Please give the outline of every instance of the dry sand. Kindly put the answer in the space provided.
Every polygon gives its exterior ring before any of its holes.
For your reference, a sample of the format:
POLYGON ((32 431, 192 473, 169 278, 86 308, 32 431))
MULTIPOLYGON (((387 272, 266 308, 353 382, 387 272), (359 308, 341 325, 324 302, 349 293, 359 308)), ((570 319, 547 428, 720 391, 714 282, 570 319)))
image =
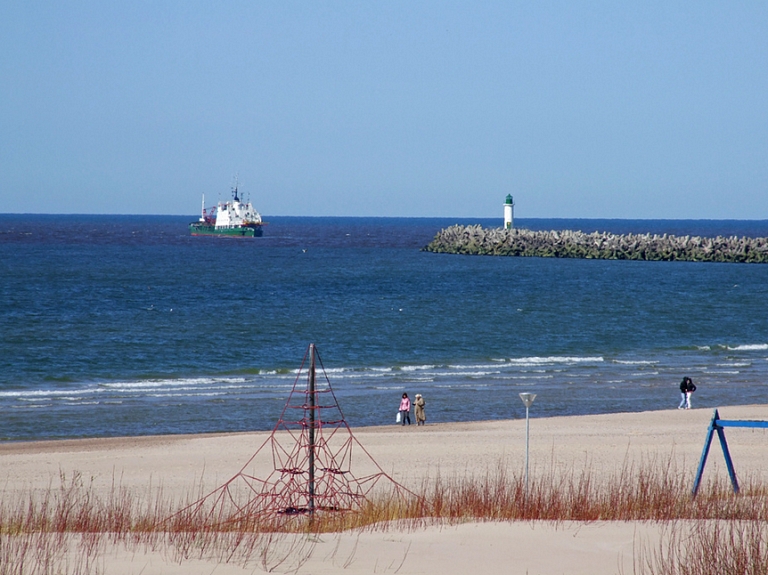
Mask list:
MULTIPOLYGON (((476 523, 450 527, 434 527, 413 531, 371 532, 321 536, 297 543, 288 560, 277 566, 276 572, 295 570, 301 574, 348 573, 470 573, 482 570, 529 575, 632 573, 633 547, 640 541, 652 544, 658 537, 660 526, 634 523, 545 524, 541 523, 476 523)), ((216 487, 236 473, 267 437, 268 433, 243 433, 0 444, 0 484, 6 498, 11 492, 60 486, 61 476, 69 480, 76 474, 95 490, 106 492, 115 484, 149 495, 158 490, 179 496, 199 489, 216 487)), ((530 422, 531 476, 548 472, 565 473, 589 468, 594 476, 618 473, 623 465, 659 458, 693 474, 698 463, 712 411, 708 409, 674 410, 652 412, 534 419, 530 422)), ((417 487, 425 476, 461 476, 496 469, 501 463, 514 473, 522 473, 525 455, 525 420, 502 421, 377 427, 354 429, 355 436, 386 472, 407 486, 417 487)), ((247 567, 194 560, 179 565, 161 553, 114 548, 103 557, 106 574, 237 574, 263 571, 257 562, 247 567)), ((738 475, 768 478, 768 446, 766 430, 727 428, 726 433, 738 475)), ((768 405, 727 407, 719 410, 723 419, 768 420, 768 405)), ((704 478, 726 475, 720 444, 713 444, 704 478)))

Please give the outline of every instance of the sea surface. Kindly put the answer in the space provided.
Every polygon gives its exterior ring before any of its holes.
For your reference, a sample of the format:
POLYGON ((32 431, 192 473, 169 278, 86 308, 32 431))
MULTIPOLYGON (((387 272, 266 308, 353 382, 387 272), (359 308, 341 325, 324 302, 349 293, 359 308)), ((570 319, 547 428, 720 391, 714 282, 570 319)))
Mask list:
MULTIPOLYGON (((768 402, 768 265, 584 260, 444 255, 420 251, 440 229, 456 223, 500 226, 501 220, 413 218, 335 218, 269 217, 264 238, 189 237, 187 226, 195 217, 162 216, 4 215, 0 217, 0 440, 15 440, 257 430, 272 429, 280 415, 310 342, 317 344, 322 366, 350 426, 393 425, 402 392, 425 395, 428 422, 438 422, 525 417, 519 392, 537 393, 530 417, 669 409, 678 406, 678 382, 688 374, 698 386, 692 405, 699 409, 768 402)), ((517 220, 519 228, 682 234, 768 236, 768 221, 517 220)))

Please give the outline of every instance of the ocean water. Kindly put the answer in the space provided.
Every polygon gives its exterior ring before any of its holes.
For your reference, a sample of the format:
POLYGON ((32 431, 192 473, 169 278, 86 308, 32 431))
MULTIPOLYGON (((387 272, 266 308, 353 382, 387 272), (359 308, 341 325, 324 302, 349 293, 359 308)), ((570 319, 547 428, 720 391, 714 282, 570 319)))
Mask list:
MULTIPOLYGON (((537 393, 530 417, 669 409, 678 405, 678 381, 687 374, 695 380, 694 409, 768 401, 768 265, 608 261, 439 255, 421 251, 439 229, 459 222, 499 226, 501 221, 421 218, 271 218, 262 239, 190 237, 186 226, 195 217, 0 215, 0 440, 259 430, 271 429, 280 414, 309 343, 317 344, 325 372, 350 425, 392 425, 402 392, 425 395, 429 422, 525 417, 519 391, 537 393)), ((519 227, 592 231, 768 236, 768 221, 516 220, 519 227)))

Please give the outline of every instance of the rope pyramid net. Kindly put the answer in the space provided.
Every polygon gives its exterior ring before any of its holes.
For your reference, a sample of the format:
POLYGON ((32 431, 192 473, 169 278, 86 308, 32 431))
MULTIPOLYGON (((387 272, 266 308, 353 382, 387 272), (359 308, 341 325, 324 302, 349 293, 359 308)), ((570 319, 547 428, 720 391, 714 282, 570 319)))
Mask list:
POLYGON ((354 436, 343 414, 314 344, 309 344, 291 392, 280 416, 269 437, 234 476, 219 487, 177 513, 172 519, 180 522, 218 528, 249 529, 265 522, 273 524, 275 519, 299 516, 312 516, 317 513, 342 513, 358 511, 377 485, 385 484, 399 497, 414 495, 387 474, 354 436), (256 477, 255 462, 260 458, 262 471, 270 466, 263 463, 271 459, 271 471, 263 478, 256 477), (353 459, 360 474, 352 473, 353 459), (318 379, 316 367, 319 363, 322 375, 318 379))

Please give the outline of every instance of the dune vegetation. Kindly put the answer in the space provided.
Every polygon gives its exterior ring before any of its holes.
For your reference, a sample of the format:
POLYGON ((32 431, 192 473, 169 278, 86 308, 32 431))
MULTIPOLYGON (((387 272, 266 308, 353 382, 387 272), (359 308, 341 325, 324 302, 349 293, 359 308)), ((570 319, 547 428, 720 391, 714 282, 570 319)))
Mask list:
POLYGON ((677 470, 671 461, 655 461, 626 465, 610 477, 599 476, 587 468, 567 474, 532 475, 527 492, 524 476, 509 473, 503 465, 479 474, 456 477, 437 476, 425 479, 412 495, 402 496, 402 490, 375 493, 357 512, 319 511, 312 515, 244 516, 233 507, 216 515, 184 512, 203 490, 177 499, 158 489, 151 495, 139 495, 115 484, 108 494, 98 494, 79 477, 61 477, 60 485, 41 491, 3 493, 0 508, 0 575, 85 575, 109 572, 104 550, 116 546, 137 550, 159 550, 179 564, 192 558, 273 570, 289 559, 312 554, 312 534, 346 532, 351 530, 412 531, 435 525, 448 526, 466 522, 504 522, 511 521, 574 522, 617 521, 655 522, 663 526, 664 535, 659 542, 637 542, 634 560, 636 575, 768 574, 768 486, 744 477, 739 495, 733 494, 727 481, 712 480, 702 486, 696 499, 690 496, 691 474, 677 470))

